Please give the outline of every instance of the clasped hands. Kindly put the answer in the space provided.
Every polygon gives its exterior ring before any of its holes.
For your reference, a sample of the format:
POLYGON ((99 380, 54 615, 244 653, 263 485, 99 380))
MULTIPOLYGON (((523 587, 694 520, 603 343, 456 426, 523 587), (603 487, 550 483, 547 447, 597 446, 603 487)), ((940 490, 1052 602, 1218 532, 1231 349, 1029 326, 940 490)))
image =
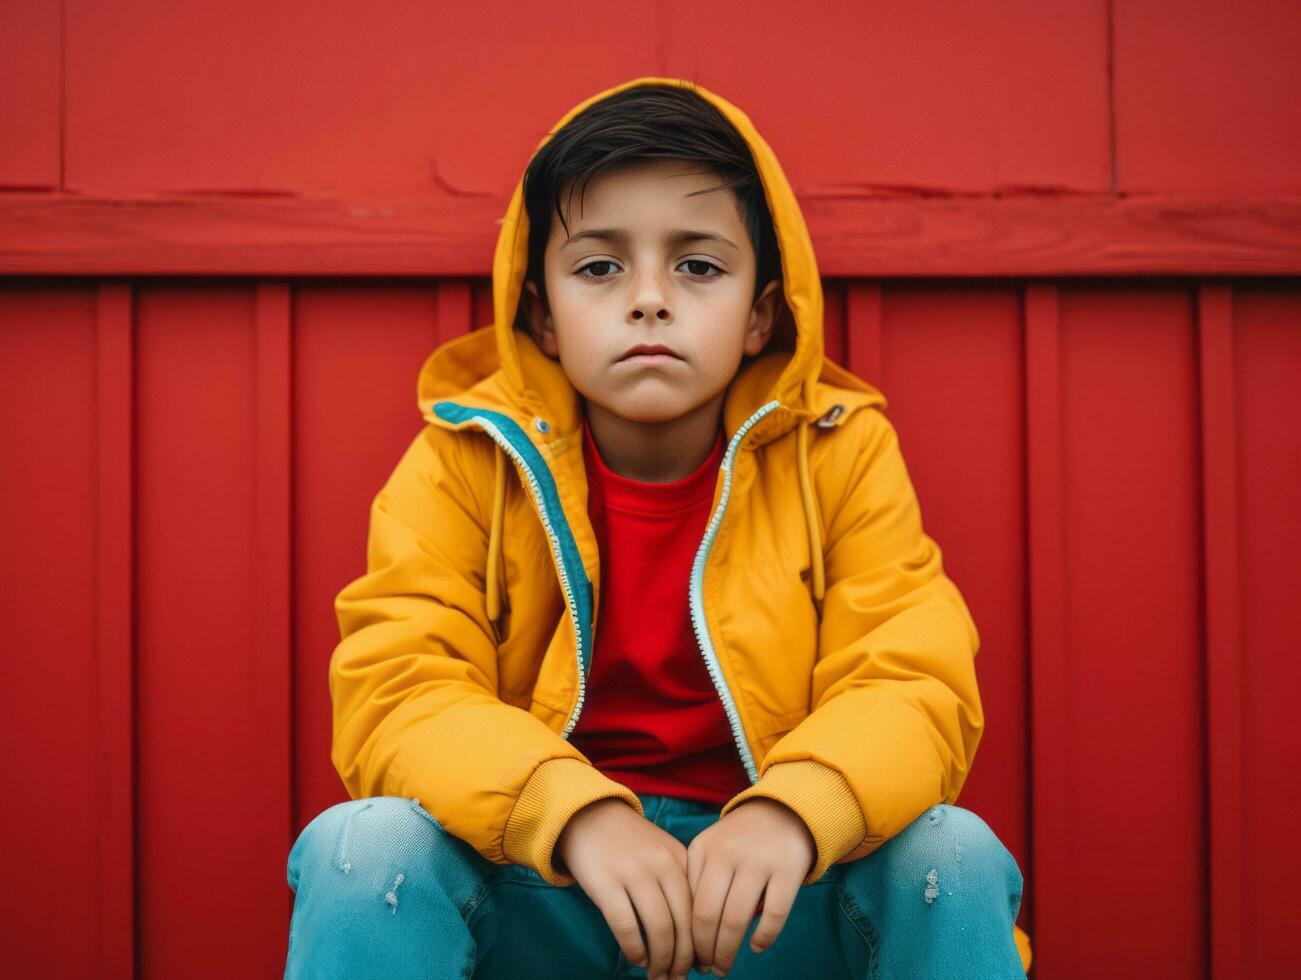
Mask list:
POLYGON ((554 854, 600 910, 628 961, 647 968, 649 980, 684 978, 692 967, 721 977, 730 970, 754 915, 763 913, 749 944, 759 954, 776 940, 816 856, 815 841, 801 818, 784 804, 762 797, 751 797, 701 832, 686 847, 622 800, 610 797, 588 805, 571 817, 556 844, 554 854))

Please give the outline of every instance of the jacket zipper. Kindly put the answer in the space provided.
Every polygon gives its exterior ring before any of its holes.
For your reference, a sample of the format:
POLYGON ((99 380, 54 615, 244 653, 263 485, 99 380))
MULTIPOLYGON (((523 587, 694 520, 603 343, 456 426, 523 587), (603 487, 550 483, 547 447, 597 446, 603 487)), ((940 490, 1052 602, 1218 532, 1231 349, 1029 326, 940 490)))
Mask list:
MULTIPOLYGON (((693 628, 708 672, 720 698, 744 767, 752 784, 758 781, 758 771, 745 737, 736 703, 726 683, 704 616, 702 591, 704 568, 729 503, 735 455, 746 434, 757 422, 781 405, 777 399, 760 407, 735 432, 719 466, 724 476, 723 492, 693 561, 689 584, 689 601, 693 628)), ((434 410, 442 418, 452 421, 473 420, 509 454, 525 475, 533 500, 556 560, 561 585, 576 638, 578 697, 561 734, 567 739, 577 724, 585 699, 585 631, 580 625, 581 618, 560 539, 549 513, 538 477, 511 439, 490 419, 456 403, 444 402, 435 405, 434 410), (454 408, 461 418, 454 418, 439 409, 440 405, 454 408)), ((573 540, 562 510, 559 517, 573 540)), ((493 412, 494 416, 513 422, 509 417, 493 412)))
MULTIPOLYGON (((578 686, 577 701, 561 734, 567 739, 575 726, 585 700, 585 676, 587 667, 585 654, 588 629, 584 628, 563 546, 547 507, 543 490, 537 475, 518 448, 499 426, 484 414, 452 402, 441 402, 434 405, 434 411, 442 418, 455 422, 474 421, 509 454, 525 475, 536 508, 551 546, 567 608, 574 628, 576 651, 578 686), (439 409, 450 408, 457 410, 453 414, 439 409)), ((559 516, 573 551, 578 554, 561 508, 559 516)), ((492 412, 491 415, 517 427, 517 423, 500 413, 492 412)), ((591 609, 590 590, 586 606, 591 609)), ((580 561, 579 573, 586 577, 580 561)))
POLYGON ((740 426, 731 441, 720 466, 724 474, 724 484, 719 503, 707 526, 706 532, 693 562, 689 584, 689 595, 692 623, 707 669, 723 704, 743 764, 752 784, 758 781, 758 771, 745 737, 736 703, 727 686, 704 616, 702 589, 705 565, 729 502, 735 453, 747 433, 754 424, 781 404, 775 400, 762 406, 740 426))

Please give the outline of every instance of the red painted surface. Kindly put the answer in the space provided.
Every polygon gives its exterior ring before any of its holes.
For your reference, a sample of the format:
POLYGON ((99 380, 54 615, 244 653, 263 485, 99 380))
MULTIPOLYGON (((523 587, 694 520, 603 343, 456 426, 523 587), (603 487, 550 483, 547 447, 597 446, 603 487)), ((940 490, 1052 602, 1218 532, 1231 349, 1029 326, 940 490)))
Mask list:
POLYGON ((9 6, 0 40, 0 567, 3 578, 0 733, 8 762, 1 819, 5 967, 27 977, 280 975, 292 896, 283 877, 289 844, 309 819, 344 795, 331 765, 326 663, 338 636, 331 600, 363 567, 367 505, 416 430, 415 372, 435 344, 490 320, 487 265, 506 198, 536 142, 565 107, 612 82, 646 73, 693 76, 747 110, 778 153, 806 208, 827 285, 827 353, 885 391, 927 522, 978 623, 987 730, 960 803, 986 817, 1027 873, 1023 914, 1040 978, 1276 976, 1301 961, 1301 844, 1295 834, 1298 664, 1301 521, 1301 112, 1301 8, 1289 3, 992 3, 798 8, 778 4, 502 5, 65 3, 9 6))
MULTIPOLYGON (((270 974, 283 955, 289 901, 282 873, 289 841, 315 813, 344 797, 329 761, 330 723, 325 667, 336 637, 331 598, 363 565, 366 505, 415 429, 413 368, 436 342, 479 321, 485 282, 443 284, 10 284, 0 291, 7 624, 5 743, 12 746, 8 806, 0 819, 13 849, 4 872, 27 887, 4 927, 12 956, 61 976, 81 976, 102 957, 128 962, 134 892, 138 963, 146 975, 170 975, 197 957, 214 976, 257 964, 270 974), (44 909, 56 906, 80 927, 56 943, 44 909)), ((831 282, 831 307, 842 312, 832 344, 887 392, 927 521, 972 609, 984 640, 978 662, 989 727, 961 802, 984 816, 1017 856, 1029 880, 1021 923, 1031 930, 1043 976, 1099 976, 1121 961, 1136 975, 1202 976, 1215 940, 1234 955, 1215 975, 1264 975, 1297 956, 1297 896, 1275 884, 1301 872, 1288 814, 1296 788, 1275 778, 1295 757, 1295 554, 1301 539, 1294 503, 1301 480, 1301 291, 1276 285, 939 285, 831 282)))

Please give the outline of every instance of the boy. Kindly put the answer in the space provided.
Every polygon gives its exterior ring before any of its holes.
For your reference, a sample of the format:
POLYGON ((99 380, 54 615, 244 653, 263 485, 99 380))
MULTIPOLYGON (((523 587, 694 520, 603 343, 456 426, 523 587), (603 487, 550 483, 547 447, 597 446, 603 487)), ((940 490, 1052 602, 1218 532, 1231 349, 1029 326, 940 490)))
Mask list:
POLYGON ((1029 952, 1014 924, 1023 883, 1015 861, 979 817, 954 805, 984 726, 974 669, 977 628, 926 533, 881 392, 822 357, 822 294, 814 255, 796 200, 775 157, 744 114, 716 95, 680 79, 637 78, 577 105, 538 148, 504 218, 493 268, 495 323, 434 350, 420 373, 419 402, 426 423, 372 504, 367 573, 344 588, 336 602, 342 637, 330 663, 335 763, 352 798, 320 814, 295 842, 287 873, 296 893, 287 976, 686 976, 693 968, 715 976, 992 977, 1023 976, 1029 952))

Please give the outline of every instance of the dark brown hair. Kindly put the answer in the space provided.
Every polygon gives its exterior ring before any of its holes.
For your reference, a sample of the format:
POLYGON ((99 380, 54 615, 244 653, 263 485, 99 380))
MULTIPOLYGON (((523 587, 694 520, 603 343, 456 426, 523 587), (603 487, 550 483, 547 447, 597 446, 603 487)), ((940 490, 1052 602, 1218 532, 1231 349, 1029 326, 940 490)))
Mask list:
POLYGON ((643 84, 624 90, 591 105, 554 133, 528 164, 523 181, 523 197, 530 224, 527 277, 545 300, 544 254, 554 214, 568 232, 560 197, 568 186, 570 203, 576 190, 581 200, 591 179, 625 162, 649 160, 673 160, 699 164, 725 181, 716 190, 728 188, 734 193, 756 257, 755 300, 769 281, 780 276, 779 249, 761 181, 747 142, 719 109, 692 89, 658 84, 643 84))

